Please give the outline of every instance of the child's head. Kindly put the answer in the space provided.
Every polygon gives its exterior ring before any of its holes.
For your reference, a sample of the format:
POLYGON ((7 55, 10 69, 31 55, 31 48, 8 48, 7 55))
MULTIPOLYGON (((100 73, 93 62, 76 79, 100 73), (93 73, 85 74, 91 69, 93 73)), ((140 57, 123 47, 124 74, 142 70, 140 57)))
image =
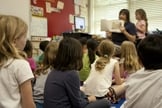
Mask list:
POLYGON ((113 56, 116 57, 120 58, 121 56, 121 46, 114 44, 115 48, 115 51, 113 56))
POLYGON ((83 54, 82 47, 79 41, 73 38, 67 37, 66 37, 62 40, 61 41, 59 45, 58 54, 57 52, 56 58, 54 62, 54 68, 58 70, 64 71, 69 70, 79 70, 81 69, 83 64, 82 63, 82 58, 83 54))
POLYGON ((113 55, 115 50, 114 43, 112 41, 108 40, 103 40, 99 45, 98 49, 101 57, 108 56, 106 57, 111 58, 113 55))
POLYGON ((129 22, 130 21, 130 17, 129 10, 127 9, 121 9, 119 13, 119 18, 120 20, 124 20, 125 22, 129 22))
POLYGON ((136 48, 134 43, 130 41, 124 41, 121 45, 121 57, 125 57, 123 58, 131 56, 133 57, 138 55, 137 54, 136 48))
POLYGON ((137 9, 135 12, 136 19, 139 20, 143 20, 147 21, 147 17, 146 13, 144 9, 137 9))
POLYGON ((43 64, 46 65, 50 65, 50 67, 53 63, 56 57, 56 56, 58 49, 59 43, 57 42, 50 42, 47 46, 44 53, 44 57, 43 64))
POLYGON ((0 57, 1 55, 0 60, 1 63, 0 64, 10 58, 19 58, 19 55, 17 49, 18 48, 23 50, 25 46, 26 42, 27 30, 27 24, 21 19, 15 16, 1 15, 0 16, 0 57))
POLYGON ((83 37, 84 38, 80 38, 79 40, 82 46, 83 52, 84 54, 86 52, 87 48, 87 39, 83 37))
POLYGON ((42 49, 40 50, 44 52, 46 48, 47 44, 48 46, 49 41, 47 40, 43 40, 45 41, 41 41, 39 45, 39 48, 42 49))
POLYGON ((24 50, 26 53, 29 59, 30 58, 32 57, 32 53, 33 49, 32 42, 29 40, 27 40, 26 43, 24 50))
POLYGON ((134 70, 133 71, 139 70, 138 69, 142 66, 139 64, 139 60, 136 48, 134 43, 130 41, 124 41, 121 45, 121 58, 124 58, 124 66, 125 70, 130 71, 134 70))
POLYGON ((38 68, 37 69, 34 73, 37 75, 41 75, 39 74, 41 73, 45 74, 49 72, 48 71, 47 69, 52 67, 54 66, 52 66, 55 60, 59 45, 59 43, 57 42, 50 42, 46 47, 45 51, 44 52, 44 56, 43 60, 42 65, 38 68))
POLYGON ((114 43, 112 41, 108 40, 104 40, 100 42, 102 43, 99 44, 98 50, 99 48, 100 58, 96 61, 95 68, 96 66, 96 70, 100 70, 104 69, 105 66, 108 62, 109 64, 109 62, 113 55, 115 50, 114 43))
POLYGON ((99 43, 94 39, 88 39, 87 42, 88 55, 90 63, 91 64, 94 62, 96 54, 96 52, 98 49, 98 47, 99 43))
POLYGON ((154 34, 152 35, 151 35, 145 38, 139 43, 138 48, 139 57, 141 60, 141 61, 145 68, 146 69, 152 70, 153 68, 153 70, 156 69, 162 69, 162 35, 158 35, 154 34))
POLYGON ((93 50, 91 51, 96 52, 97 48, 99 44, 95 39, 88 39, 87 42, 87 46, 88 50, 93 50))

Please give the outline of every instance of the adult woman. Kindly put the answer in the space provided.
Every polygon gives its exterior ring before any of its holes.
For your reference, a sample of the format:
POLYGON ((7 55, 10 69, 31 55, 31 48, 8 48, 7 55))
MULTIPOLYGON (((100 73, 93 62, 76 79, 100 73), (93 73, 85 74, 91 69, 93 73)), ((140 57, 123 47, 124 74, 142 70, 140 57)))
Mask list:
POLYGON ((129 10, 127 9, 121 9, 119 13, 119 20, 123 20, 124 22, 124 27, 120 26, 122 27, 120 27, 121 33, 112 32, 112 33, 110 32, 108 33, 114 43, 118 45, 121 45, 123 41, 127 40, 130 41, 135 42, 136 40, 136 28, 134 24, 130 22, 129 10))

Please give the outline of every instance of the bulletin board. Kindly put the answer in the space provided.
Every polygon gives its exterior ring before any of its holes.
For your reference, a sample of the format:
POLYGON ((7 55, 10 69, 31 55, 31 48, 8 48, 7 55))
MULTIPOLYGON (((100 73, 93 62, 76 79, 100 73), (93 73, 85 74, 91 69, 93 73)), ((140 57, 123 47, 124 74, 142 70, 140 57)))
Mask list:
POLYGON ((48 32, 48 26, 47 28, 48 21, 47 23, 47 18, 43 17, 38 17, 32 16, 31 23, 31 36, 47 36, 48 32))

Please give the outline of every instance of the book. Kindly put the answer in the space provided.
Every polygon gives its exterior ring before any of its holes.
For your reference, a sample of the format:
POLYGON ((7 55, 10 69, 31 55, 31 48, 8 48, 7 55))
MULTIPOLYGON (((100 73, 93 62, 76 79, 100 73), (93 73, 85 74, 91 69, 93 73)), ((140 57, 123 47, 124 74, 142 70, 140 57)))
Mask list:
POLYGON ((124 27, 124 21, 122 20, 112 20, 102 19, 101 22, 101 31, 105 31, 114 32, 120 33, 121 31, 120 32, 120 27, 124 27))

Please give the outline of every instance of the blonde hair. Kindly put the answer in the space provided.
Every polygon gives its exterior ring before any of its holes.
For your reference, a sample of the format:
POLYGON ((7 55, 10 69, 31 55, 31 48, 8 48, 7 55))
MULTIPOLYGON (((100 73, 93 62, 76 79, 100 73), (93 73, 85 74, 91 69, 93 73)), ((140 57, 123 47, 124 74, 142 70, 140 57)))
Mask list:
POLYGON ((109 63, 110 60, 114 53, 115 49, 113 42, 109 40, 105 40, 101 41, 101 43, 99 45, 99 50, 100 56, 98 60, 96 61, 95 66, 96 70, 98 70, 99 71, 104 69, 107 63, 109 63))
POLYGON ((27 24, 21 19, 15 16, 4 15, 0 15, 0 67, 1 67, 11 58, 21 58, 21 57, 18 50, 16 48, 14 43, 16 39, 21 37, 22 36, 26 35, 27 31, 27 24))
POLYGON ((129 41, 124 41, 121 45, 121 58, 124 58, 124 69, 128 71, 128 73, 132 71, 132 70, 135 71, 139 70, 141 67, 140 63, 139 62, 139 58, 137 53, 136 48, 134 43, 129 41))
POLYGON ((47 69, 51 67, 53 64, 54 60, 55 60, 58 49, 59 43, 57 42, 50 42, 45 49, 44 54, 44 58, 41 66, 36 70, 35 74, 40 75, 41 73, 44 74, 48 73, 47 69), (49 52, 53 54, 53 56, 51 59, 48 54, 49 54, 49 52))

